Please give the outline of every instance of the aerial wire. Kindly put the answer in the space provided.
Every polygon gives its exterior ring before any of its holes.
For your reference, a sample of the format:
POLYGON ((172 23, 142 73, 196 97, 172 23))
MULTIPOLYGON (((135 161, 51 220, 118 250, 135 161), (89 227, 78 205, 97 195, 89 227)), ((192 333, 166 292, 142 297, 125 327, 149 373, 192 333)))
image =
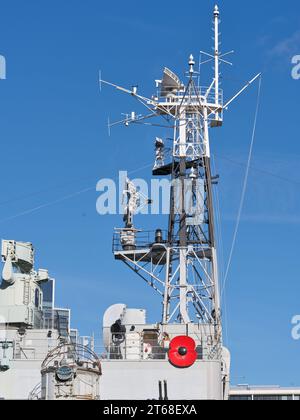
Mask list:
MULTIPOLYGON (((224 248, 222 226, 221 210, 220 203, 219 190, 215 189, 214 197, 216 212, 216 223, 218 243, 218 256, 220 276, 220 289, 223 285, 224 275, 224 248)), ((226 292, 221 300, 221 305, 223 314, 222 314, 224 322, 224 326, 226 342, 226 346, 230 347, 229 346, 228 320, 227 303, 226 298, 226 292)), ((213 169, 215 174, 217 173, 216 162, 215 156, 213 155, 212 163, 213 165, 213 169)))
MULTIPOLYGON (((20 217, 25 216, 53 205, 58 204, 65 201, 93 190, 95 189, 95 186, 91 187, 88 187, 84 189, 69 194, 60 198, 40 205, 29 209, 9 217, 0 220, 0 224, 13 220, 20 217)), ((136 169, 129 172, 127 173, 131 175, 135 173, 153 166, 153 163, 149 164, 148 164, 136 169)), ((116 177, 112 179, 116 181, 116 177)))
POLYGON ((251 140, 249 152, 246 169, 243 185, 240 203, 238 211, 238 214, 236 223, 231 247, 228 261, 222 288, 221 296, 223 296, 227 282, 231 266, 233 256, 237 239, 239 228, 246 195, 250 171, 253 152, 254 145, 256 134, 257 123, 260 104, 261 92, 262 76, 260 76, 259 81, 256 106, 254 122, 251 140))

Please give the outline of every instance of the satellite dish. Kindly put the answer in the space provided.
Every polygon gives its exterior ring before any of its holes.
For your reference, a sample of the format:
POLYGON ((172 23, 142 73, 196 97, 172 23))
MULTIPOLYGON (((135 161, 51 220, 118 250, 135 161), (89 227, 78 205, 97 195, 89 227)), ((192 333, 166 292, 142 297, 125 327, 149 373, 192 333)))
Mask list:
POLYGON ((178 76, 169 69, 168 68, 164 68, 163 77, 161 87, 161 96, 166 96, 171 93, 177 93, 181 88, 182 84, 178 76))

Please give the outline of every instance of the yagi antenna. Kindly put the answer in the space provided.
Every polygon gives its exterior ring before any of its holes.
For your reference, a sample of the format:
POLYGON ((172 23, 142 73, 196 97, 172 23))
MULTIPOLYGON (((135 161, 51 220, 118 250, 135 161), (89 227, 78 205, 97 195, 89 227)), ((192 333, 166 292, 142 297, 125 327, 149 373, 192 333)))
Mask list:
POLYGON ((102 72, 103 71, 99 70, 99 87, 101 93, 102 91, 102 72))
POLYGON ((111 128, 110 119, 108 116, 108 135, 110 138, 111 134, 111 128))
MULTIPOLYGON (((223 57, 227 56, 227 55, 235 53, 233 49, 232 51, 230 51, 220 55, 218 55, 219 62, 223 62, 224 63, 232 66, 233 64, 233 63, 223 59, 223 57)), ((215 59, 215 58, 216 57, 211 54, 207 53, 203 51, 200 51, 200 54, 206 55, 207 57, 211 57, 210 58, 202 62, 200 62, 200 65, 202 65, 212 61, 215 59)))

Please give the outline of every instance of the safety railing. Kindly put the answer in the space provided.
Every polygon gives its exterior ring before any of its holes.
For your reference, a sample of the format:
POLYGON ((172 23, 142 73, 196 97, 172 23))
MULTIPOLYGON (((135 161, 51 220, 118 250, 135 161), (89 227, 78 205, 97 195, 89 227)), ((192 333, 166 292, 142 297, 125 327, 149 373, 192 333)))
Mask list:
MULTIPOLYGON (((209 104, 215 104, 216 100, 216 93, 215 88, 211 88, 203 86, 196 86, 192 94, 192 99, 193 97, 199 101, 199 99, 204 100, 209 104)), ((158 102, 168 102, 172 103, 180 100, 182 104, 187 104, 190 100, 190 96, 181 91, 175 94, 171 94, 167 96, 159 96, 158 102)), ((218 105, 223 106, 223 90, 220 88, 217 96, 218 100, 218 105)))
MULTIPOLYGON (((126 241, 124 241, 124 235, 129 232, 125 228, 124 230, 120 229, 115 232, 113 236, 113 240, 112 249, 114 253, 117 252, 131 249, 132 250, 140 250, 150 248, 154 244, 158 242, 156 237, 157 231, 134 231, 133 233, 134 237, 130 243, 130 245, 126 247, 126 241)), ((160 243, 165 243, 167 236, 167 231, 161 231, 162 235, 159 239, 160 243)))
MULTIPOLYGON (((110 345, 106 347, 98 347, 96 344, 95 351, 101 360, 113 360, 136 361, 151 361, 168 360, 169 347, 169 343, 165 342, 160 343, 156 340, 143 340, 141 337, 137 338, 128 339, 126 334, 120 334, 115 334, 116 338, 112 334, 112 339, 110 345)), ((208 354, 206 349, 200 345, 195 348, 198 355, 198 359, 201 360, 208 354)))

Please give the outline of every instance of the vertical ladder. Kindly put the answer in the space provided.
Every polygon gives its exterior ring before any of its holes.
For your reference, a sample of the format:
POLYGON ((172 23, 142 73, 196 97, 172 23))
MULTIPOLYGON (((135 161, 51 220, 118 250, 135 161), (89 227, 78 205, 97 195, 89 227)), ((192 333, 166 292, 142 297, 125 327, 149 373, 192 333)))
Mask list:
POLYGON ((21 360, 21 345, 19 340, 16 340, 14 344, 15 344, 14 349, 14 358, 19 360, 20 358, 21 360))
POLYGON ((24 305, 28 306, 30 302, 30 279, 25 279, 24 282, 24 288, 23 299, 24 305))

